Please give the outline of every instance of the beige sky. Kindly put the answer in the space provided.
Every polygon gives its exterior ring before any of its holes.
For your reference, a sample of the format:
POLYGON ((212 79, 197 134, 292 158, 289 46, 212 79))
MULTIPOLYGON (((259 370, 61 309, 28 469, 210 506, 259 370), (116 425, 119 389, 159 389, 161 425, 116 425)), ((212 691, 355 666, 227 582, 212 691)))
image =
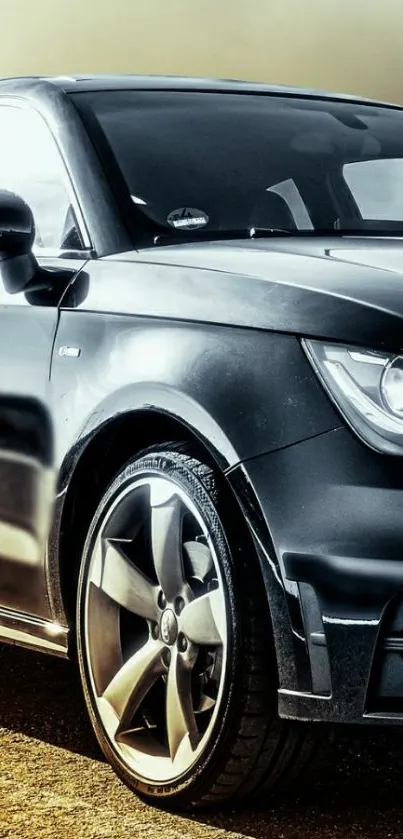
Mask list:
POLYGON ((337 89, 403 102, 403 0, 252 0, 97 0, 3 0, 1 26, 0 75, 88 72, 140 72, 205 75, 243 78, 337 89))

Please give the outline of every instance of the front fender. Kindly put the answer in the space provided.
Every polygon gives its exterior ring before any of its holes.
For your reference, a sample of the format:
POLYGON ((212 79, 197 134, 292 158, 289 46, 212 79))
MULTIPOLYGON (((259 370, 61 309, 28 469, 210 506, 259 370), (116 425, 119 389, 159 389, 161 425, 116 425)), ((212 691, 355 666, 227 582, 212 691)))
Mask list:
POLYGON ((59 465, 59 489, 60 493, 68 484, 77 462, 96 435, 113 423, 116 418, 151 411, 169 419, 174 420, 192 433, 212 455, 221 469, 225 471, 239 462, 239 456, 223 430, 205 408, 187 394, 163 384, 148 382, 142 382, 125 386, 110 394, 98 404, 85 419, 72 446, 64 454, 63 460, 59 465))
MULTIPOLYGON (((315 436, 338 425, 339 419, 319 384, 296 338, 257 330, 89 312, 69 310, 61 312, 52 363, 51 384, 59 489, 49 558, 51 579, 58 578, 58 536, 65 494, 76 466, 86 447, 102 429, 119 416, 149 409, 179 420, 211 452, 223 472, 232 470, 237 464, 265 453, 287 447, 298 441, 315 436), (74 352, 60 352, 61 347, 74 348, 74 352)), ((133 453, 137 445, 133 439, 133 453)))
POLYGON ((256 330, 77 311, 61 312, 52 367, 51 382, 56 443, 56 465, 60 469, 72 450, 85 444, 85 439, 111 419, 122 413, 150 408, 178 418, 214 451, 223 469, 232 468, 239 462, 285 447, 336 427, 339 419, 317 380, 298 342, 294 337, 256 330), (75 347, 77 355, 59 354, 60 347, 75 347))

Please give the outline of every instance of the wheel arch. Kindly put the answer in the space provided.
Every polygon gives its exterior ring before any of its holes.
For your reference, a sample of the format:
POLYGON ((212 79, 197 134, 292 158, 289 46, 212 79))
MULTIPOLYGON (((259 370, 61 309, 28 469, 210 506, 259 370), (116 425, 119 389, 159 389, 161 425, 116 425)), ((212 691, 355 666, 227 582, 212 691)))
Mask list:
POLYGON ((113 417, 91 434, 90 438, 82 448, 69 475, 65 491, 60 494, 60 510, 56 517, 56 528, 50 543, 54 556, 50 582, 54 602, 60 620, 65 619, 70 626, 74 622, 77 582, 82 549, 88 529, 102 494, 119 470, 129 459, 152 445, 158 445, 169 441, 186 444, 193 455, 222 474, 229 465, 223 455, 203 436, 176 416, 154 408, 128 411, 113 417))
MULTIPOLYGON (((266 591, 274 652, 281 682, 284 678, 284 665, 288 672, 284 682, 297 683, 295 668, 296 664, 292 641, 286 646, 283 638, 290 635, 291 626, 283 588, 278 577, 274 578, 256 539, 256 533, 261 530, 254 518, 257 514, 265 532, 261 532, 262 542, 267 540, 268 535, 260 517, 258 500, 252 497, 249 480, 239 480, 243 470, 240 464, 235 470, 201 433, 177 417, 163 411, 150 408, 128 411, 114 417, 97 429, 81 452, 71 473, 57 518, 56 537, 50 540, 53 559, 51 576, 52 598, 59 622, 70 627, 75 627, 76 599, 79 571, 84 543, 94 514, 102 495, 121 467, 132 457, 151 446, 169 443, 184 444, 194 457, 212 468, 224 478, 233 501, 244 517, 245 525, 245 537, 256 559, 257 572, 266 591), (275 632, 274 621, 281 628, 282 643, 275 632)), ((74 634, 70 633, 70 652, 74 651, 74 634)))

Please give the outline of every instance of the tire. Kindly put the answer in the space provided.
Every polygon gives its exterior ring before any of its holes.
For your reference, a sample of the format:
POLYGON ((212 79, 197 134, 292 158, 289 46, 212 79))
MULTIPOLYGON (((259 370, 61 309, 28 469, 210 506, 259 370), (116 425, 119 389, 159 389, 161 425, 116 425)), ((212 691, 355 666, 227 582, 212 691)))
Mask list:
POLYGON ((185 449, 173 443, 147 451, 131 461, 117 476, 101 500, 85 544, 79 580, 77 610, 77 648, 84 694, 95 733, 105 756, 122 780, 148 802, 179 810, 237 802, 294 777, 311 754, 310 727, 282 721, 277 716, 277 676, 267 603, 258 566, 239 511, 223 482, 211 469, 187 454, 185 449))

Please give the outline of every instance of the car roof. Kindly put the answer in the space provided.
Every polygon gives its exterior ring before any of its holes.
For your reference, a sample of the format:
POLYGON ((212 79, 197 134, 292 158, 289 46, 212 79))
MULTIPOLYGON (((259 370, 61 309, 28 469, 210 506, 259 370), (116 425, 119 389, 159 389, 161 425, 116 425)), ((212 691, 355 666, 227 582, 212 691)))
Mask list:
POLYGON ((401 109, 400 105, 353 95, 292 86, 267 84, 238 80, 203 78, 196 77, 118 74, 83 74, 72 75, 12 77, 0 79, 0 90, 29 94, 36 92, 45 93, 57 90, 64 93, 73 93, 99 91, 136 90, 154 90, 242 93, 254 93, 330 100, 383 106, 401 109))

